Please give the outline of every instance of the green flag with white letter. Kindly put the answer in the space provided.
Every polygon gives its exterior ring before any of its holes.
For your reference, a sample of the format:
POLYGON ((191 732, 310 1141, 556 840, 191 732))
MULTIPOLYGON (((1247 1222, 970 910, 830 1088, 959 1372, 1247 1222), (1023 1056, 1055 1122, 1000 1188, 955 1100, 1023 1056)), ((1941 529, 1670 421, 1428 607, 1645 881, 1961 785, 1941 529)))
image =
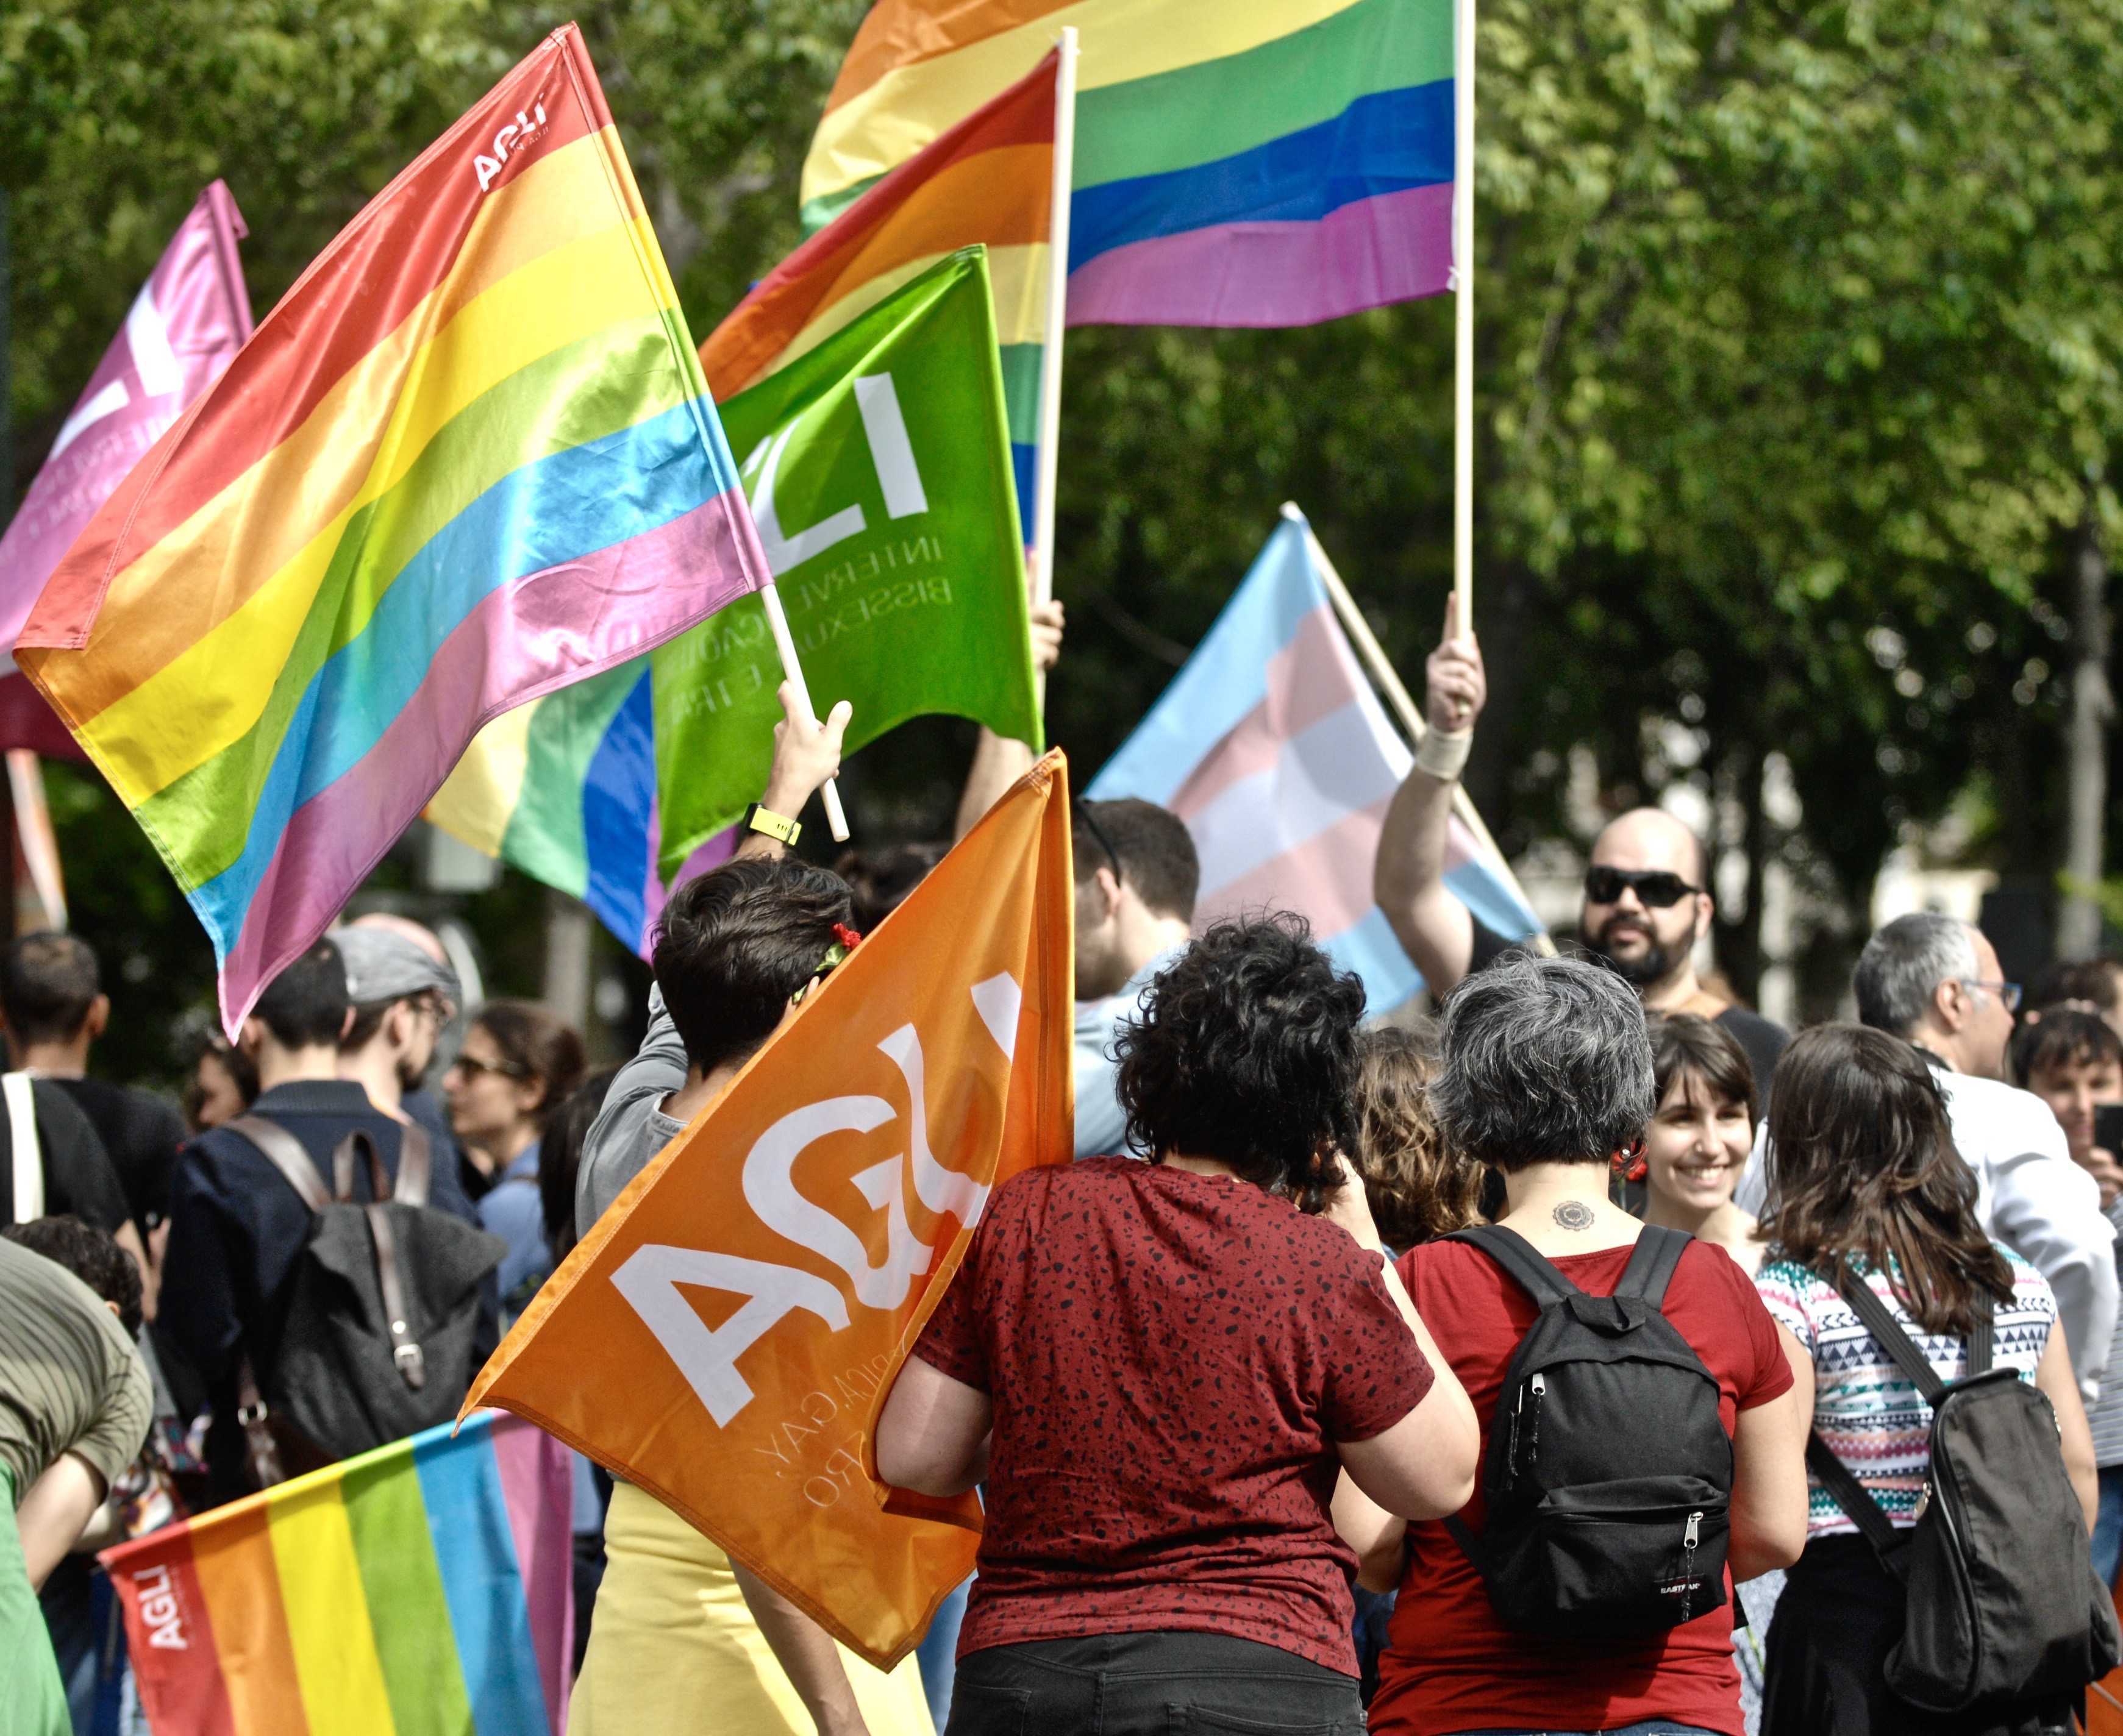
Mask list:
MULTIPOLYGON (((818 714, 842 699, 851 702, 851 751, 919 714, 952 714, 983 722, 1001 736, 1043 746, 1031 656, 1024 569, 985 248, 953 253, 802 357, 719 407, 818 714)), ((660 870, 668 877, 705 839, 731 825, 763 787, 770 764, 780 670, 760 598, 748 596, 653 653, 654 733, 661 825, 660 870)))

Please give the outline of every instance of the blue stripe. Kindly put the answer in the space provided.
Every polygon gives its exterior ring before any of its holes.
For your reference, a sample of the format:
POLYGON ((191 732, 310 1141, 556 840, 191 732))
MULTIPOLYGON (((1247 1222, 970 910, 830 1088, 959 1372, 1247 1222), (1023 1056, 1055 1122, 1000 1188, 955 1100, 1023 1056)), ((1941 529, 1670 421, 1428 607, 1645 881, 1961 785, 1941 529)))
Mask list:
POLYGON ((1374 905, 1357 924, 1338 935, 1319 941, 1320 947, 1338 966, 1355 972, 1364 981, 1367 1013, 1377 1014, 1399 1006, 1422 986, 1423 979, 1399 944, 1383 912, 1374 905))
POLYGON ((539 1736, 554 1726, 549 1720, 504 1492, 490 1439, 491 1419, 475 1434, 479 1419, 467 1424, 454 1440, 440 1429, 413 1438, 414 1456, 468 1701, 480 1736, 539 1736))
POLYGON ((650 826, 657 793, 651 671, 646 667, 616 714, 586 769, 581 804, 588 877, 584 901, 630 953, 640 951, 647 919, 644 891, 650 854, 650 826))
POLYGON ((1075 190, 1071 203, 1070 267, 1072 272, 1104 252, 1132 242, 1240 222, 1316 222, 1346 205, 1383 194, 1452 180, 1453 82, 1442 80, 1361 97, 1334 119, 1277 138, 1248 151, 1195 167, 1075 190))
POLYGON ((1530 908, 1521 902, 1486 861, 1479 857, 1446 873, 1443 881, 1446 888, 1492 931, 1516 943, 1543 929, 1543 925, 1530 908))
POLYGON ((1010 452, 1023 542, 1029 549, 1033 538, 1038 448, 1035 445, 1012 443, 1010 452))
POLYGON ((437 649, 485 597, 512 583, 651 531, 733 489, 735 475, 715 418, 706 419, 715 447, 704 449, 698 407, 687 402, 629 428, 528 464, 496 484, 448 523, 406 564, 384 593, 365 629, 323 664, 295 707, 252 813, 240 858, 191 895, 191 902, 210 930, 232 943, 293 811, 359 764, 423 685, 437 649))

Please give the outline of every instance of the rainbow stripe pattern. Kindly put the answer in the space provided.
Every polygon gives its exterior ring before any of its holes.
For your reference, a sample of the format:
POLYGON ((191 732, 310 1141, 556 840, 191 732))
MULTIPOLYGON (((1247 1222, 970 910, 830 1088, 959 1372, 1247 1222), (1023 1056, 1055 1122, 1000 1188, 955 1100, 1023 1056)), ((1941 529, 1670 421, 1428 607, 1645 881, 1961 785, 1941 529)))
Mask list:
POLYGON ((563 1727, 573 1637, 571 1474, 565 1448, 530 1424, 490 1411, 468 1418, 453 1439, 448 1424, 337 1464, 101 1555, 120 1598, 143 1707, 154 1729, 206 1736, 559 1736, 563 1727))
POLYGON ((1448 0, 879 0, 865 19, 831 96, 804 169, 805 222, 820 222, 1033 67, 1064 25, 1079 29, 1081 55, 1072 183, 1067 323, 1291 326, 1444 290, 1449 283, 1453 162, 1452 8, 1448 0))
POLYGON ((375 199, 312 264, 214 384, 145 456, 61 563, 25 627, 17 658, 148 833, 217 945, 223 1017, 232 1029, 266 981, 318 936, 490 717, 635 657, 766 581, 767 571, 674 291, 582 40, 572 26, 555 32, 375 199))
POLYGON ((1055 60, 1051 52, 1026 63, 1030 70, 999 87, 888 172, 874 175, 839 201, 831 220, 760 282, 701 347, 701 361, 716 400, 724 401, 808 351, 952 252, 979 242, 987 247, 1019 509, 1028 544, 1034 508, 1038 393, 1046 316, 1055 118, 1055 60))

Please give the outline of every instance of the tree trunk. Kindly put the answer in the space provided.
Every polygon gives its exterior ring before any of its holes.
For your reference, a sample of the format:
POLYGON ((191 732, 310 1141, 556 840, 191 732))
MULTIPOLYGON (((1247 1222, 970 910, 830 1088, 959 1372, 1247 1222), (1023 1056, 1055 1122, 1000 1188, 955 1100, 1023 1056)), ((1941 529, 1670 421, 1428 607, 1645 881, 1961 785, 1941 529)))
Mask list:
POLYGON ((1740 999, 1751 1008, 1758 1007, 1764 958, 1762 931, 1764 875, 1769 855, 1766 820, 1762 802, 1763 765, 1761 751, 1752 743, 1743 743, 1727 759, 1730 795, 1744 815, 1745 835, 1739 840, 1712 839, 1713 860, 1721 849, 1736 842, 1745 850, 1747 867, 1743 910, 1735 912, 1719 907, 1715 921, 1714 942, 1717 962, 1740 999))
POLYGON ((590 1004, 593 937, 591 913, 582 902, 556 890, 548 889, 546 896, 546 950, 543 999, 546 1009, 579 1032, 587 1030, 590 1004))
POLYGON ((2107 675, 2110 631, 2105 600, 2108 571, 2097 522, 2090 505, 2078 532, 2075 569, 2072 706, 2067 731, 2068 826, 2065 855, 2066 891, 2058 922, 2057 946, 2060 957, 2087 957, 2099 949, 2102 913, 2094 892, 2104 867, 2107 729, 2115 710, 2107 675))

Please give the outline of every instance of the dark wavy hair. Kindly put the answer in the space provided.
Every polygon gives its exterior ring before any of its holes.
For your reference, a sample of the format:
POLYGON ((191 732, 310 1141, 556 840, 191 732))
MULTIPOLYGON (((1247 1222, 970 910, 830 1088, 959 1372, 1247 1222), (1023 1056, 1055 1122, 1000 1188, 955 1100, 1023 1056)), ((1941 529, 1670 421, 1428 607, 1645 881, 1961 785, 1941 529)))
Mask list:
POLYGON ((555 1115, 540 1148, 538 1174, 542 1219, 547 1242, 555 1261, 563 1260, 576 1244, 575 1194, 582 1152, 592 1125, 601 1111, 610 1086, 619 1069, 608 1066, 586 1077, 555 1115))
POLYGON ((2015 1082, 2025 1088, 2034 1074, 2064 1065, 2090 1065, 2107 1062, 2123 1065, 2123 1041, 2099 1013, 2068 1006, 2046 1006, 2031 1013, 2012 1039, 2010 1058, 2015 1082))
POLYGON ((1357 1144, 1350 1154, 1363 1181, 1371 1213, 1383 1241, 1399 1252, 1479 1223, 1483 1172, 1449 1148, 1439 1130, 1427 1091, 1437 1069, 1436 1043, 1429 1033, 1395 1027, 1382 1027, 1358 1033, 1357 1144))
POLYGON ((68 1214, 0 1228, 0 1235, 66 1268, 102 1299, 117 1307, 120 1322, 129 1336, 137 1336, 142 1325, 143 1285, 140 1271, 133 1257, 107 1232, 68 1214))
POLYGON ((1156 1162, 1173 1153, 1221 1160, 1240 1177, 1315 1214, 1346 1177, 1338 1153, 1356 1148, 1357 1032, 1365 1008, 1363 986, 1313 945, 1303 918, 1281 913, 1215 923, 1152 981, 1141 1009, 1116 1039, 1118 1098, 1127 1116, 1130 1142, 1156 1162))
POLYGON ((579 1083, 585 1065, 585 1050, 582 1038, 571 1027, 536 1003, 506 999, 486 1001, 475 1015, 471 1024, 485 1032, 499 1051, 511 1076, 519 1080, 537 1078, 543 1091, 537 1108, 542 1137, 579 1083))
POLYGON ((1788 1046, 1774 1074, 1769 1114, 1769 1193, 1761 1231, 1781 1256, 1839 1282, 1854 1256, 1890 1274, 1896 1294, 1924 1331, 1964 1336, 1972 1327, 1974 1298, 1980 1289, 2007 1303, 2014 1294, 2009 1266, 1984 1234, 1975 1215, 1976 1180, 1953 1144, 1946 1102, 1928 1064, 1910 1044, 1878 1028, 1834 1022, 1805 1031, 1788 1046))

